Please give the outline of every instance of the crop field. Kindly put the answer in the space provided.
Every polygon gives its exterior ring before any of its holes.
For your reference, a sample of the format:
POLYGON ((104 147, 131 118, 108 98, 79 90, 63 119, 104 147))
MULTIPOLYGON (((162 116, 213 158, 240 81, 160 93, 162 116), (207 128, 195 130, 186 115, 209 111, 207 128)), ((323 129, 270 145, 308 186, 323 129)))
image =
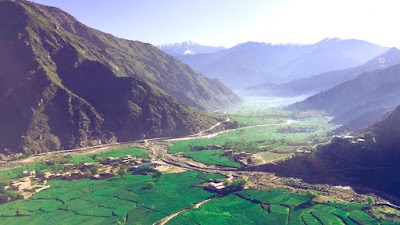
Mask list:
POLYGON ((239 123, 240 127, 252 126, 256 125, 269 124, 279 124, 285 122, 286 120, 282 118, 277 118, 259 117, 255 117, 237 116, 232 116, 233 119, 239 123))
POLYGON ((254 163, 259 164, 266 163, 278 159, 288 157, 294 152, 297 147, 304 146, 310 146, 323 140, 332 127, 329 123, 329 118, 322 116, 314 117, 313 113, 298 114, 299 120, 293 120, 294 115, 290 112, 283 111, 278 109, 263 110, 263 116, 256 113, 248 113, 244 115, 239 115, 242 110, 236 111, 232 117, 238 121, 241 127, 213 137, 176 141, 168 148, 168 153, 172 154, 182 152, 184 156, 206 164, 239 167, 232 164, 236 163, 226 157, 218 157, 223 154, 217 150, 214 155, 210 152, 198 152, 198 150, 204 150, 211 145, 218 145, 223 146, 227 149, 232 149, 237 152, 259 153, 260 158, 254 158, 254 163))
POLYGON ((90 162, 98 162, 99 159, 104 159, 108 157, 121 157, 127 155, 131 155, 132 157, 141 156, 145 156, 149 154, 144 150, 139 148, 120 148, 122 149, 118 149, 110 150, 94 154, 77 155, 72 157, 75 163, 90 162), (94 160, 94 155, 96 156, 94 160))
POLYGON ((197 151, 185 152, 183 155, 196 161, 211 165, 227 166, 230 167, 240 168, 241 166, 239 163, 231 161, 228 157, 224 156, 223 157, 224 151, 222 150, 204 150, 202 151, 197 151))
POLYGON ((81 224, 114 224, 119 221, 128 224, 151 224, 183 208, 190 207, 195 203, 214 196, 215 194, 196 187, 192 187, 193 184, 201 183, 211 178, 221 178, 221 175, 203 174, 191 171, 177 174, 164 174, 159 181, 155 183, 154 187, 149 188, 147 182, 155 180, 150 176, 134 175, 127 175, 123 178, 115 177, 105 180, 96 181, 87 179, 72 181, 52 180, 50 183, 51 188, 38 193, 28 200, 20 200, 0 205, 0 224, 81 224))
MULTIPOLYGON (((364 205, 349 203, 341 203, 333 205, 324 204, 310 203, 308 196, 304 195, 287 193, 284 189, 274 189, 267 191, 245 190, 219 198, 210 201, 206 203, 199 209, 193 209, 183 212, 167 223, 172 225, 179 224, 253 224, 296 225, 359 225, 380 224, 378 220, 372 217, 367 213, 363 211, 366 206, 364 205), (262 207, 261 203, 269 205, 269 209, 262 207)), ((384 220, 382 224, 396 224, 384 220)))
POLYGON ((313 125, 315 129, 311 132, 285 132, 287 133, 280 132, 281 127, 276 125, 252 127, 248 128, 242 128, 235 130, 210 138, 176 141, 169 148, 169 153, 185 152, 190 151, 191 147, 198 146, 206 147, 209 145, 215 145, 236 144, 240 145, 245 142, 250 143, 256 143, 258 147, 263 147, 269 150, 291 146, 307 145, 309 141, 313 141, 320 138, 323 138, 329 130, 330 125, 328 124, 328 120, 320 118, 321 119, 311 119, 284 126, 285 128, 295 126, 296 128, 303 127, 303 124, 309 130, 313 125))
POLYGON ((243 199, 235 195, 231 194, 222 198, 218 198, 210 201, 206 203, 199 209, 193 209, 182 213, 167 223, 169 225, 177 225, 186 224, 184 225, 195 224, 220 225, 229 224, 233 225, 254 224, 254 225, 261 224, 266 224, 268 217, 268 212, 260 207, 259 205, 243 199))

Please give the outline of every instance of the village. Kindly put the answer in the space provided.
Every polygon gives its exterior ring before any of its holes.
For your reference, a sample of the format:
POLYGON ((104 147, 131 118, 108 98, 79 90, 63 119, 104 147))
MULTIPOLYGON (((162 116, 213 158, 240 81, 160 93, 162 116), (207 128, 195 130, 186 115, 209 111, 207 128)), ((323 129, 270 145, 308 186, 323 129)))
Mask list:
MULTIPOLYGON (((9 197, 4 201, 2 203, 20 199, 28 199, 34 194, 51 187, 48 181, 54 179, 66 180, 71 181, 86 178, 97 180, 101 180, 110 178, 118 174, 122 178, 127 172, 131 172, 135 174, 147 175, 149 174, 167 172, 183 172, 181 171, 172 171, 170 166, 169 166, 162 161, 154 161, 140 157, 132 157, 131 155, 127 155, 120 157, 109 157, 102 159, 98 159, 98 162, 83 162, 79 164, 72 163, 70 159, 70 154, 49 159, 43 161, 48 166, 48 170, 38 171, 32 170, 33 171, 24 170, 18 179, 11 180, 8 185, 4 185, 4 191, 16 194, 18 195, 15 197, 9 197), (49 168, 53 168, 56 164, 56 170, 49 168)), ((232 182, 233 177, 229 175, 226 179, 210 180, 199 186, 211 192, 224 193, 228 190, 229 183, 232 183, 237 186, 244 187, 245 182, 241 181, 238 183, 232 182), (229 181, 227 184, 224 180, 229 181)), ((240 159, 244 159, 242 155, 240 159)))
POLYGON ((49 188, 48 181, 52 179, 72 180, 76 180, 84 178, 88 178, 97 180, 110 178, 117 174, 121 176, 128 171, 134 172, 140 170, 142 174, 148 171, 154 171, 157 166, 161 166, 157 162, 151 161, 145 161, 141 158, 126 155, 122 157, 108 157, 104 159, 99 159, 99 164, 91 162, 84 162, 77 165, 70 162, 69 155, 61 156, 61 161, 59 156, 57 160, 45 160, 44 163, 50 168, 56 164, 58 168, 51 172, 49 170, 39 171, 33 171, 24 170, 18 179, 9 181, 9 184, 4 186, 3 192, 16 193, 18 197, 8 197, 5 202, 20 199, 28 199, 34 194, 46 189, 49 188))

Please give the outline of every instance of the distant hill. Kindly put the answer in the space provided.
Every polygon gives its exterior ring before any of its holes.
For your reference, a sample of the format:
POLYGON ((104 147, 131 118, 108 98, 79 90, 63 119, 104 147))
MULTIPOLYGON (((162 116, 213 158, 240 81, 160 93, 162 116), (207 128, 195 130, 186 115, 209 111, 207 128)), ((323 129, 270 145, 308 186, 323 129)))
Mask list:
POLYGON ((201 45, 197 43, 189 41, 186 42, 171 44, 158 45, 157 47, 163 51, 173 56, 192 55, 210 53, 212 53, 226 49, 223 47, 219 47, 207 46, 201 45))
POLYGON ((389 50, 374 44, 359 40, 343 40, 335 38, 336 39, 326 39, 317 43, 308 45, 276 45, 263 43, 251 42, 244 43, 225 50, 207 54, 189 55, 178 56, 177 58, 190 66, 197 71, 207 76, 217 78, 230 87, 237 89, 243 88, 264 83, 278 83, 287 82, 294 79, 302 78, 334 70, 340 70, 358 66, 379 55, 389 50))
POLYGON ((385 69, 394 65, 400 64, 400 51, 396 48, 391 48, 390 50, 370 60, 363 65, 343 70, 332 71, 316 75, 306 78, 297 79, 286 83, 278 84, 274 84, 268 83, 249 87, 244 90, 244 94, 274 96, 294 96, 308 94, 314 94, 326 90, 346 81, 354 78, 362 73, 385 69))
POLYGON ((396 65, 380 71, 368 72, 328 90, 312 96, 301 102, 296 103, 287 107, 288 109, 297 110, 317 109, 324 110, 335 117, 334 122, 340 124, 354 123, 358 117, 358 129, 368 125, 374 121, 373 118, 378 118, 386 111, 400 104, 400 65, 396 65), (363 119, 366 123, 360 123, 363 119))
POLYGON ((70 15, 54 7, 47 7, 27 1, 0 0, 0 50, 2 54, 0 61, 0 153, 20 151, 30 153, 37 153, 61 149, 87 146, 118 141, 125 141, 143 138, 166 136, 177 136, 195 133, 216 123, 217 118, 195 109, 206 110, 214 110, 240 102, 240 98, 219 82, 202 76, 169 55, 148 44, 120 39, 85 26, 70 15))

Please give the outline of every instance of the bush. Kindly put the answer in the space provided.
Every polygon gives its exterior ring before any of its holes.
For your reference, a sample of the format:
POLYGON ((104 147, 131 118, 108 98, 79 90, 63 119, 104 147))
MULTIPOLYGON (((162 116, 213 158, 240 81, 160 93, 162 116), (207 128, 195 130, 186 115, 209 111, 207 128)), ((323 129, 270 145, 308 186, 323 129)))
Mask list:
POLYGON ((239 191, 243 189, 246 183, 247 182, 243 179, 239 179, 235 180, 230 183, 225 183, 226 189, 227 191, 232 192, 239 191))
POLYGON ((157 170, 152 167, 148 166, 142 166, 138 168, 135 172, 135 174, 140 174, 144 175, 150 173, 156 172, 157 170))

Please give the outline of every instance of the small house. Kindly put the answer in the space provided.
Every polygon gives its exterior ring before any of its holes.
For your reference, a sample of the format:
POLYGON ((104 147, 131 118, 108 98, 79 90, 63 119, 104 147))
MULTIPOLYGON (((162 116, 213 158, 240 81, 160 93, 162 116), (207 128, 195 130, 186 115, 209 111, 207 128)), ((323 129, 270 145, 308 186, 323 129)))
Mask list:
POLYGON ((216 192, 220 192, 224 191, 226 187, 225 186, 223 182, 210 182, 206 187, 205 185, 205 189, 206 189, 210 191, 216 192))
POLYGON ((135 170, 140 168, 144 166, 153 167, 153 168, 158 166, 159 164, 155 162, 146 162, 148 163, 143 163, 136 165, 133 166, 132 169, 135 170))
POLYGON ((25 179, 25 178, 18 181, 14 182, 11 183, 10 188, 16 190, 20 191, 21 190, 28 188, 31 186, 31 180, 29 178, 25 179))

